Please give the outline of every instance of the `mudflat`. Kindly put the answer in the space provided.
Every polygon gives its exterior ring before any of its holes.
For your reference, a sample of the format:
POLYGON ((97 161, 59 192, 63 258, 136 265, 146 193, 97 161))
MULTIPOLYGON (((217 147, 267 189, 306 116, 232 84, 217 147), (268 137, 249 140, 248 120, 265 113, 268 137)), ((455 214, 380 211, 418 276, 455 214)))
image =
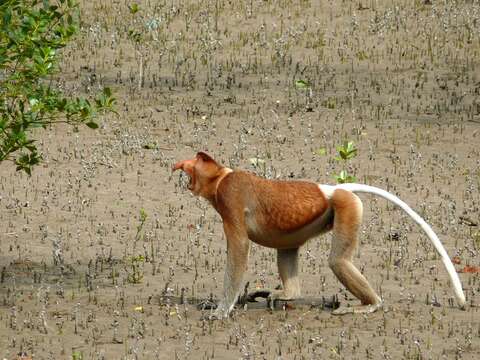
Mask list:
MULTIPOLYGON (((480 160, 480 4, 476 1, 206 1, 138 1, 138 12, 132 11, 127 1, 80 1, 81 31, 64 53, 60 71, 54 82, 68 93, 85 95, 109 85, 118 99, 117 115, 108 115, 97 130, 59 126, 37 133, 45 161, 28 177, 4 162, 0 169, 0 358, 15 359, 478 359, 480 352, 480 160), (193 197, 186 188, 185 178, 171 172, 171 164, 205 150, 225 165, 251 171, 269 178, 310 180, 331 185, 345 165, 337 159, 336 147, 346 140, 353 141, 359 152, 345 167, 359 182, 377 186, 396 194, 424 217, 441 239, 460 274, 467 298, 466 311, 458 309, 444 267, 429 240, 407 216, 384 200, 362 195, 365 213, 356 263, 385 301, 384 309, 368 315, 332 316, 330 308, 303 301, 270 312, 262 302, 238 307, 229 320, 205 321, 195 303, 221 295, 226 246, 220 218, 206 202, 193 197)), ((329 234, 309 241, 301 250, 300 270, 303 296, 313 302, 334 297, 343 305, 358 303, 340 284, 328 267, 329 234)), ((274 250, 252 245, 248 275, 249 291, 273 289, 280 284, 274 250)))

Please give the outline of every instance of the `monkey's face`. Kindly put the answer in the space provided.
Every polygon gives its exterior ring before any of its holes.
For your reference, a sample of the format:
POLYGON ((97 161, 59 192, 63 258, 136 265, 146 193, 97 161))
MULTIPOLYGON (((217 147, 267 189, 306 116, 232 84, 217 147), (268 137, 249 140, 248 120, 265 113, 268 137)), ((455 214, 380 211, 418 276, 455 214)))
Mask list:
POLYGON ((173 167, 173 172, 179 169, 185 172, 190 178, 188 189, 192 191, 193 194, 207 197, 211 189, 210 188, 212 181, 216 179, 221 168, 209 155, 203 152, 199 152, 194 159, 184 160, 176 163, 173 167))
POLYGON ((189 183, 188 188, 189 190, 193 190, 195 182, 195 171, 194 173, 195 164, 197 160, 196 159, 192 159, 190 160, 185 160, 178 162, 174 165, 172 170, 175 171, 179 169, 185 172, 189 177, 189 183))

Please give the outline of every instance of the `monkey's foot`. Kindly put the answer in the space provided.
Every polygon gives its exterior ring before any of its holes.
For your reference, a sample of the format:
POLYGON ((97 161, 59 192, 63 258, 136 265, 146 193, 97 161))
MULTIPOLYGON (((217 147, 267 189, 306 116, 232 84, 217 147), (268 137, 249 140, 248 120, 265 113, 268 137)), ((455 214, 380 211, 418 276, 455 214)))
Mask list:
POLYGON ((270 309, 273 310, 275 309, 275 303, 278 301, 289 301, 297 299, 300 296, 296 296, 286 292, 282 290, 273 290, 275 291, 271 291, 267 298, 267 304, 270 309))
POLYGON ((379 309, 383 306, 383 302, 376 303, 378 304, 363 305, 348 307, 342 306, 332 311, 331 315, 336 315, 357 314, 368 314, 376 312, 379 309))

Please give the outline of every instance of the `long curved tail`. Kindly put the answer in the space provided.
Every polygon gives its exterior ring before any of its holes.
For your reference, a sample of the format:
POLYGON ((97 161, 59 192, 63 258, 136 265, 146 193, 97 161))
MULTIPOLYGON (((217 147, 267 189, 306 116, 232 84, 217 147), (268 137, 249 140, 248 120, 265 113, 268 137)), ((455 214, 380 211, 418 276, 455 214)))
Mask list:
POLYGON ((452 283, 457 301, 460 307, 464 308, 466 302, 465 297, 460 280, 452 262, 440 240, 429 225, 414 211, 404 202, 392 194, 384 190, 371 186, 353 183, 348 183, 344 184, 340 184, 333 187, 336 189, 342 189, 350 191, 354 193, 367 193, 377 195, 394 203, 402 209, 421 227, 432 242, 435 248, 439 254, 446 269, 452 283))

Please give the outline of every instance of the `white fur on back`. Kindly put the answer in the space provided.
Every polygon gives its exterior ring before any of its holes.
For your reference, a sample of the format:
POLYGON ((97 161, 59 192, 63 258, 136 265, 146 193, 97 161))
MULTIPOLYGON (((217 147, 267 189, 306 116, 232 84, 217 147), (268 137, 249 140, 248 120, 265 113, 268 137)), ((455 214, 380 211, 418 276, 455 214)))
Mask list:
POLYGON ((327 199, 331 199, 336 188, 335 186, 328 185, 318 184, 319 189, 324 193, 327 198, 327 199))

